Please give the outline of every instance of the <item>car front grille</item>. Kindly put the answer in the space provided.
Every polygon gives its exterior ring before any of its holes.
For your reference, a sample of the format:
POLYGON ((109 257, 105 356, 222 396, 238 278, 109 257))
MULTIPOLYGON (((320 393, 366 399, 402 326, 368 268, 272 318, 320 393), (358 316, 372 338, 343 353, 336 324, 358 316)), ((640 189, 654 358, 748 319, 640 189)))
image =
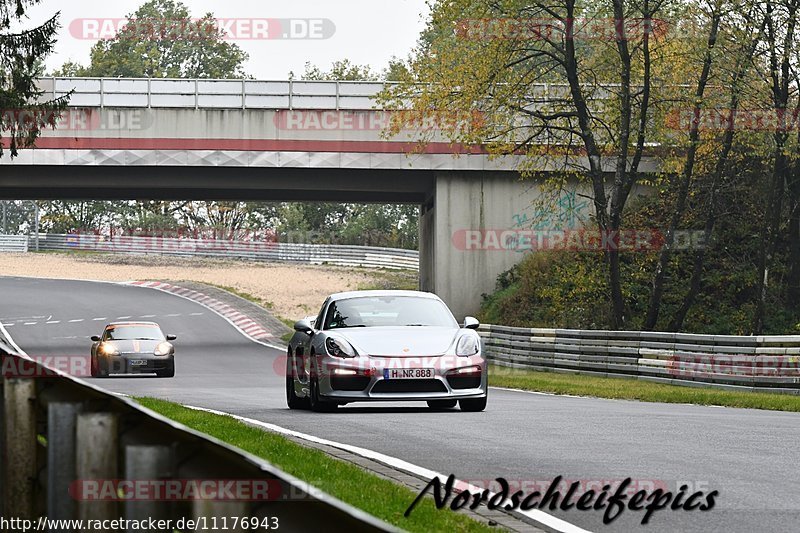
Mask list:
POLYGON ((413 393, 436 392, 447 392, 447 388, 441 381, 433 379, 414 379, 388 380, 384 379, 377 382, 372 389, 372 393, 413 393))

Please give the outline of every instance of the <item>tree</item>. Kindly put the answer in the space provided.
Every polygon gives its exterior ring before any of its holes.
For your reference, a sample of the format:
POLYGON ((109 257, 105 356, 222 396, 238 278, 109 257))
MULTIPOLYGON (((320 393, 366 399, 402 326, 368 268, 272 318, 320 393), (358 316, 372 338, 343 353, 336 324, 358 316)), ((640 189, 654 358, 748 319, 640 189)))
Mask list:
MULTIPOLYGON (((529 175, 535 163, 557 151, 563 163, 561 177, 575 176, 587 182, 593 193, 595 223, 602 234, 616 235, 622 227, 623 214, 632 189, 640 178, 640 166, 654 113, 652 106, 660 88, 653 88, 654 61, 661 56, 663 44, 644 24, 645 31, 632 31, 638 18, 649 22, 658 18, 667 7, 664 2, 609 0, 580 4, 574 0, 539 1, 505 0, 496 2, 469 0, 444 0, 433 2, 429 24, 410 63, 410 83, 387 89, 382 102, 391 108, 403 108, 409 100, 420 119, 434 115, 456 116, 475 111, 488 118, 481 121, 442 121, 453 142, 485 145, 492 155, 525 154, 526 162, 520 170, 529 175), (544 82, 560 82, 564 88, 543 103, 535 85, 544 82), (580 36, 610 19, 614 22, 611 39, 580 36), (541 151, 542 143, 554 145, 550 151, 541 151), (574 158, 576 150, 586 157, 574 158)), ((614 246, 605 249, 613 327, 622 327, 626 322, 620 251, 614 246)), ((396 133, 408 126, 406 113, 393 122, 390 133, 396 133)))
MULTIPOLYGON (((763 5, 766 25, 766 38, 763 43, 768 69, 764 80, 769 88, 772 107, 782 119, 772 135, 773 146, 771 175, 766 189, 765 222, 762 227, 758 263, 758 295, 752 330, 754 334, 761 334, 764 326, 770 275, 776 251, 776 244, 779 237, 785 191, 788 183, 792 199, 792 219, 796 225, 799 221, 797 207, 800 202, 800 185, 792 177, 792 163, 788 145, 790 141, 789 121, 791 100, 797 97, 797 92, 800 88, 800 73, 797 66, 798 52, 797 36, 800 31, 800 0, 767 1, 763 5)), ((798 261, 798 241, 800 237, 800 229, 795 225, 789 225, 792 239, 793 260, 798 261)), ((800 272, 795 265, 791 270, 791 285, 794 297, 800 293, 800 272)))
POLYGON ((112 40, 100 40, 91 49, 91 64, 85 68, 70 61, 63 65, 59 73, 84 76, 109 77, 186 78, 245 78, 243 65, 249 56, 237 45, 225 41, 225 33, 218 28, 213 14, 208 13, 198 20, 192 19, 189 10, 183 3, 173 0, 152 0, 140 6, 134 13, 128 15, 128 23, 112 40))
POLYGON ((41 100, 44 93, 36 84, 36 78, 40 73, 42 59, 52 51, 59 26, 58 13, 42 25, 16 33, 10 33, 11 25, 24 20, 26 7, 39 3, 39 0, 0 0, 0 114, 0 158, 3 154, 4 148, 8 148, 12 158, 17 155, 19 149, 31 147, 45 127, 54 127, 69 99, 69 95, 53 100, 41 100), (8 145, 2 140, 5 132, 8 136, 8 145))
MULTIPOLYGON (((359 65, 351 63, 348 59, 334 61, 331 65, 331 68, 325 72, 318 67, 309 62, 305 62, 305 70, 301 78, 303 80, 326 80, 349 81, 374 81, 378 80, 378 76, 369 65, 359 65)), ((294 75, 290 72, 290 77, 294 75)))

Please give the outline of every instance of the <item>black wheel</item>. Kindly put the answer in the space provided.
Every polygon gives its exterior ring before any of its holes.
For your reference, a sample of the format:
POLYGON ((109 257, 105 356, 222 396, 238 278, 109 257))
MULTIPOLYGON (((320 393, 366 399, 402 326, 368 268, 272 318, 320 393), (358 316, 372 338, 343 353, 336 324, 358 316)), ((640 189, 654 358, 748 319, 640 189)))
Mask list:
POLYGON ((290 409, 307 409, 309 406, 308 398, 299 398, 296 394, 294 384, 294 376, 295 374, 292 363, 292 357, 287 357, 286 374, 286 396, 287 404, 290 409))
POLYGON ((108 373, 107 362, 99 361, 97 357, 93 357, 91 361, 91 373, 92 377, 103 378, 108 376, 109 372, 108 373))
POLYGON ((174 363, 167 368, 168 369, 157 371, 156 373, 158 378, 170 378, 174 377, 175 373, 175 367, 174 363))
POLYGON ((336 410, 339 404, 322 400, 319 395, 319 386, 317 378, 313 377, 310 383, 310 406, 313 411, 318 412, 332 412, 336 410))
POLYGON ((471 399, 463 399, 459 400, 460 407, 462 411, 469 412, 477 412, 484 411, 487 404, 488 395, 481 398, 471 399))
POLYGON ((452 408, 456 406, 457 400, 453 399, 451 400, 430 400, 426 402, 429 408, 435 410, 443 410, 452 408))

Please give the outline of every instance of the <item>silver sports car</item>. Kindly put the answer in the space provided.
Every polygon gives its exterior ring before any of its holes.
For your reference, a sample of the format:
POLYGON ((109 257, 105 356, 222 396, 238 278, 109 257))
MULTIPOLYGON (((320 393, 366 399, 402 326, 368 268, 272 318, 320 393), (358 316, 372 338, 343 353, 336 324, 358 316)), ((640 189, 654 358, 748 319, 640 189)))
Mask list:
POLYGON ((330 411, 346 403, 364 401, 426 401, 431 409, 451 409, 458 402, 463 411, 483 411, 487 402, 487 366, 482 354, 481 339, 475 330, 479 324, 475 318, 467 317, 460 326, 444 302, 433 294, 414 291, 381 291, 349 292, 334 294, 326 299, 318 315, 298 321, 294 327, 296 331, 289 344, 286 371, 286 393, 288 406, 293 409, 308 408, 317 411, 330 411))
POLYGON ((91 361, 91 376, 96 377, 105 377, 111 374, 132 374, 153 373, 160 377, 173 377, 175 372, 174 347, 170 342, 176 339, 176 335, 164 335, 158 324, 151 322, 115 322, 107 325, 101 336, 92 336, 91 361))

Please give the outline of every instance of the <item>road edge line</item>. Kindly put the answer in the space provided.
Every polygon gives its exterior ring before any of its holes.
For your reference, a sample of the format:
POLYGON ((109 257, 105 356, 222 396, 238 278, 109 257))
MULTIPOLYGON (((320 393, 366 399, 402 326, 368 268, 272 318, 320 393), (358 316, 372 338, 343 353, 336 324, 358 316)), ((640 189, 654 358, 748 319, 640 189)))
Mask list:
POLYGON ((31 359, 25 351, 17 345, 12 336, 8 332, 0 321, 0 333, 16 351, 19 355, 27 359, 31 359))
MULTIPOLYGON (((437 472, 401 459, 365 448, 329 440, 293 430, 274 424, 217 410, 189 405, 182 405, 186 408, 203 412, 230 417, 241 422, 266 429, 279 434, 343 450, 358 456, 380 462, 398 470, 427 479, 438 477, 444 482, 448 477, 437 472)), ((590 531, 537 509, 525 511, 514 511, 542 526, 561 533, 591 533, 590 531)), ((456 480, 459 486, 471 492, 482 492, 486 489, 456 480)), ((495 494, 490 492, 489 498, 495 494)))

